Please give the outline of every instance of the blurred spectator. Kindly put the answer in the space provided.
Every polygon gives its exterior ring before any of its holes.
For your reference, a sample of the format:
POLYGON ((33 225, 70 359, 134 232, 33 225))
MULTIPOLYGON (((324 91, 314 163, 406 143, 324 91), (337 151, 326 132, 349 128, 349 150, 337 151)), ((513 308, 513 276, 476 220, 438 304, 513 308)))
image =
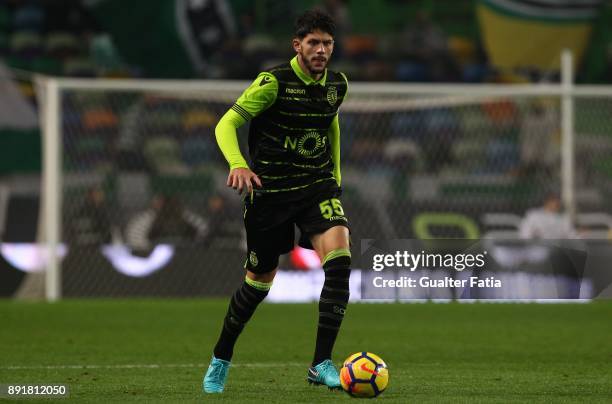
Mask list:
POLYGON ((115 233, 111 219, 110 210, 107 204, 104 192, 99 188, 95 187, 88 190, 82 206, 76 209, 76 213, 70 214, 69 218, 68 241, 78 245, 95 245, 108 244, 112 242, 115 233))
POLYGON ((573 225, 569 216, 562 211, 562 204, 559 194, 551 193, 545 197, 542 207, 529 210, 519 226, 519 236, 523 239, 533 240, 526 244, 529 258, 527 263, 538 264, 547 263, 554 278, 558 291, 558 298, 578 298, 580 294, 580 286, 584 271, 584 266, 586 258, 584 247, 579 239, 580 237, 573 225), (536 240, 552 240, 552 242, 545 242, 536 240))
POLYGON ((190 1, 185 11, 187 16, 185 23, 188 27, 188 32, 192 35, 190 41, 190 57, 198 72, 205 77, 214 78, 220 78, 227 77, 225 72, 219 67, 226 66, 231 71, 234 65, 241 65, 235 62, 241 50, 237 26, 230 2, 226 0, 210 0, 208 1, 190 1))
POLYGON ((542 207, 529 210, 526 214, 525 218, 521 221, 519 228, 519 234, 522 239, 555 239, 557 240, 578 238, 578 235, 568 215, 562 212, 562 204, 559 195, 555 193, 551 193, 546 196, 542 207))
POLYGON ((553 108, 541 102, 534 102, 526 113, 522 121, 520 128, 520 174, 525 175, 531 175, 544 176, 549 179, 556 168, 559 155, 559 149, 555 146, 554 137, 558 134, 559 126, 559 119, 553 108))
POLYGON ((215 249, 235 249, 241 246, 243 240, 244 234, 242 226, 242 221, 235 221, 235 211, 229 207, 225 198, 215 193, 208 199, 207 204, 206 215, 208 226, 208 231, 205 239, 205 243, 207 247, 215 249))
POLYGON ((189 242, 202 241, 209 230, 209 225, 205 219, 185 207, 177 196, 158 195, 153 198, 150 208, 135 215, 128 223, 126 229, 126 242, 134 250, 147 250, 157 243, 179 244, 189 242))

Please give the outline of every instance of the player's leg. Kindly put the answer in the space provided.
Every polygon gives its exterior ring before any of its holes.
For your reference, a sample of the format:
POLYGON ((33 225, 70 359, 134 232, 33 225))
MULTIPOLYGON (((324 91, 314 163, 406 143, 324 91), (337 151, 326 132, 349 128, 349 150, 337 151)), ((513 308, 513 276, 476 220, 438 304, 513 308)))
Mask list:
POLYGON ((325 273, 325 280, 319 302, 319 317, 315 350, 312 366, 308 371, 308 382, 326 385, 331 388, 341 388, 338 373, 331 360, 331 355, 349 299, 350 256, 349 243, 349 228, 337 192, 331 190, 327 195, 323 194, 311 205, 302 211, 298 223, 303 235, 309 235, 310 246, 304 244, 304 240, 299 241, 301 245, 315 249, 321 259, 325 273))
POLYGON ((271 287, 278 263, 279 255, 288 251, 293 244, 294 234, 293 224, 285 221, 283 217, 275 216, 270 213, 276 210, 261 202, 255 203, 251 200, 246 200, 245 205, 244 219, 247 238, 247 258, 245 263, 246 275, 245 280, 232 296, 219 338, 214 348, 211 363, 204 379, 204 391, 210 393, 219 393, 223 391, 235 345, 246 324, 251 318, 257 307, 266 297, 271 287))
POLYGON ((246 324, 251 318, 257 307, 266 297, 271 287, 276 272, 276 268, 270 272, 260 274, 247 270, 245 280, 232 296, 223 324, 221 333, 213 351, 215 358, 221 359, 227 361, 231 361, 233 354, 234 347, 239 336, 242 332, 246 324))
POLYGON ((325 272, 325 279, 319 302, 319 317, 316 343, 313 361, 313 366, 331 358, 332 351, 346 310, 349 298, 349 284, 351 257, 349 246, 349 229, 344 226, 335 226, 322 233, 311 236, 311 241, 315 250, 321 258, 323 268, 325 272))
POLYGON ((248 269, 244 281, 232 296, 223 324, 221 332, 213 351, 213 357, 203 380, 203 388, 206 393, 221 393, 224 389, 231 362, 235 345, 246 324, 251 318, 259 304, 264 300, 270 290, 278 262, 278 256, 275 263, 272 261, 269 267, 274 269, 261 273, 255 273, 248 269))
POLYGON ((335 226, 322 233, 311 237, 311 241, 315 250, 321 258, 323 268, 325 272, 325 280, 319 303, 319 319, 316 346, 313 361, 313 366, 327 359, 331 359, 332 350, 342 322, 349 298, 349 283, 351 256, 349 248, 349 233, 348 228, 341 226, 335 226))

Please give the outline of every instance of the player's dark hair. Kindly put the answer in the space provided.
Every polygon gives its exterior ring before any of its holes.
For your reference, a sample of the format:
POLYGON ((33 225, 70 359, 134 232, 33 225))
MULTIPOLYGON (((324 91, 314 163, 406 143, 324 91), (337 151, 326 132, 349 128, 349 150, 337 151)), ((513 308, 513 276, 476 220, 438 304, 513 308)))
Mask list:
POLYGON ((327 33, 333 37, 335 37, 336 25, 330 15, 320 10, 309 10, 297 18, 295 25, 295 38, 302 39, 309 34, 317 30, 327 33))

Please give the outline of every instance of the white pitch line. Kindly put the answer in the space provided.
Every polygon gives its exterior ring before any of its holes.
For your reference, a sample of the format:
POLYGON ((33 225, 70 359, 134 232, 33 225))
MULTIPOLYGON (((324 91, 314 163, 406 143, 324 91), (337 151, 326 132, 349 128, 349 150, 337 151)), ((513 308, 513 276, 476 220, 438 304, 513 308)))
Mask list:
MULTIPOLYGON (((0 370, 40 370, 83 369, 81 370, 92 369, 152 369, 175 368, 204 368, 208 367, 208 364, 199 363, 201 364, 128 364, 106 365, 93 364, 81 365, 41 365, 21 366, 17 365, 13 366, 0 366, 0 370)), ((275 368, 276 367, 280 368, 285 367, 294 367, 309 366, 306 362, 303 363, 290 362, 286 363, 238 363, 230 365, 233 367, 275 368)))

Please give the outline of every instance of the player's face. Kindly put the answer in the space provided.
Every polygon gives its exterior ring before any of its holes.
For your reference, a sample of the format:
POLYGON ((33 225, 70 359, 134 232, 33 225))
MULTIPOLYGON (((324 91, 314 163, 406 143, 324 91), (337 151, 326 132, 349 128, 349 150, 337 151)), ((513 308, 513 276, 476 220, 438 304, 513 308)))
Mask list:
POLYGON ((333 37, 329 34, 319 30, 315 30, 314 32, 310 33, 300 40, 295 38, 293 41, 293 45, 295 50, 298 54, 302 61, 304 66, 307 68, 311 75, 317 75, 324 72, 333 51, 334 42, 333 37))

